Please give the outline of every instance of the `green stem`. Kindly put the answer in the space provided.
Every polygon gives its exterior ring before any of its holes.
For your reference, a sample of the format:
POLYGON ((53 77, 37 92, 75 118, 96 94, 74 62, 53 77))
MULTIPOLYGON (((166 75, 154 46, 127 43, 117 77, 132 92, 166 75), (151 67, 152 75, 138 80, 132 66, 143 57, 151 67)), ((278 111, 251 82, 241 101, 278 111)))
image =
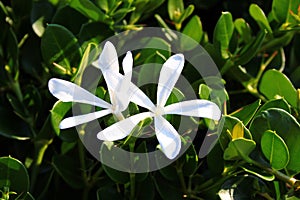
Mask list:
POLYGON ((35 142, 35 148, 36 153, 34 161, 32 168, 31 179, 31 193, 34 190, 38 174, 39 174, 39 168, 43 160, 44 155, 46 150, 51 143, 52 143, 52 139, 50 140, 40 140, 35 142))
POLYGON ((176 165, 177 176, 178 175, 182 190, 184 194, 187 194, 188 193, 187 190, 185 181, 182 169, 182 165, 178 162, 176 163, 177 167, 176 165))
POLYGON ((130 199, 133 200, 135 199, 135 180, 136 182, 135 178, 135 174, 134 173, 130 173, 130 199))

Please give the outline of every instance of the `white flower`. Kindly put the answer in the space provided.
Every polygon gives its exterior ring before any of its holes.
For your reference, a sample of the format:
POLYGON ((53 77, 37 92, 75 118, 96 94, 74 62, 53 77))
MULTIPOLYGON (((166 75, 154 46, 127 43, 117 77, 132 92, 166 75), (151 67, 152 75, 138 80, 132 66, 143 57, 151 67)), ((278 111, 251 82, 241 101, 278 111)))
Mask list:
POLYGON ((155 133, 164 154, 170 159, 174 159, 178 155, 181 148, 181 141, 180 136, 174 127, 162 116, 168 114, 174 114, 197 117, 203 117, 218 120, 221 116, 221 112, 217 105, 207 100, 193 100, 175 103, 167 106, 165 106, 168 98, 172 91, 172 90, 180 75, 184 65, 184 58, 182 54, 177 54, 170 57, 164 64, 161 70, 157 90, 157 106, 148 108, 150 112, 146 112, 135 115, 114 124, 100 132, 97 136, 100 140, 114 141, 126 137, 140 121, 148 117, 154 117, 155 133))
POLYGON ((80 87, 70 82, 58 79, 51 79, 49 82, 49 89, 52 94, 63 102, 74 102, 85 103, 103 108, 104 110, 82 115, 70 117, 63 120, 60 125, 61 129, 71 127, 88 122, 112 113, 118 117, 120 121, 108 127, 97 134, 97 138, 101 140, 112 141, 118 140, 128 136, 135 126, 142 120, 148 117, 153 117, 156 135, 163 152, 169 159, 173 159, 179 154, 181 147, 181 141, 180 136, 174 127, 162 116, 168 114, 174 114, 197 117, 202 117, 217 120, 221 118, 221 112, 217 105, 207 100, 193 100, 180 102, 165 106, 166 102, 180 75, 184 65, 184 56, 180 54, 173 55, 165 62, 161 70, 157 90, 157 105, 155 106, 147 96, 135 85, 131 82, 132 68, 132 56, 130 52, 127 53, 122 64, 123 66, 124 76, 119 73, 119 67, 116 50, 110 42, 106 42, 102 53, 98 60, 92 64, 99 68, 102 72, 107 85, 111 101, 111 105, 80 87), (135 103, 149 110, 149 112, 140 113, 124 119, 122 113, 127 107, 130 101, 135 103))
POLYGON ((59 124, 60 129, 64 129, 76 126, 100 118, 109 114, 113 114, 120 120, 124 119, 124 118, 121 112, 125 110, 129 103, 129 98, 131 97, 131 101, 146 108, 154 106, 147 96, 138 88, 133 84, 131 82, 132 67, 133 61, 131 52, 127 52, 122 64, 125 75, 124 76, 119 73, 119 67, 117 54, 113 45, 109 42, 107 42, 104 47, 102 52, 97 62, 93 63, 93 64, 102 71, 104 78, 107 83, 111 102, 110 104, 97 97, 86 90, 73 83, 63 80, 55 78, 50 79, 48 83, 48 87, 51 94, 63 102, 72 102, 83 103, 105 108, 105 110, 103 110, 91 113, 67 118, 61 121, 60 126, 59 124), (132 98, 134 92, 136 98, 132 98))

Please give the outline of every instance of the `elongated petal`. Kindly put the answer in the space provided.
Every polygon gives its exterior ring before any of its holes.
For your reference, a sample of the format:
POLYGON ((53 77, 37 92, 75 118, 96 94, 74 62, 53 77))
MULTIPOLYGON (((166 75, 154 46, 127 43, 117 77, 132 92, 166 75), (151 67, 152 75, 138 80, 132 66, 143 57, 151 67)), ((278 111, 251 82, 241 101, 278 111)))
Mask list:
POLYGON ((159 142, 163 152, 169 159, 173 159, 179 154, 181 147, 181 141, 180 137, 178 133, 174 128, 166 119, 161 116, 155 116, 154 119, 155 126, 156 136, 159 142))
POLYGON ((103 72, 107 70, 111 70, 117 73, 119 72, 119 67, 118 58, 116 50, 114 46, 111 42, 107 41, 104 46, 103 50, 99 57, 99 58, 95 63, 94 61, 93 65, 98 68, 103 72))
POLYGON ((199 117, 207 118, 211 119, 218 120, 221 118, 221 111, 218 106, 214 103, 210 101, 206 100, 191 100, 189 101, 185 101, 169 105, 164 108, 164 114, 175 114, 188 116, 199 117))
POLYGON ((123 60, 122 64, 124 73, 125 76, 129 77, 129 80, 131 80, 132 73, 133 61, 132 53, 129 50, 123 60))
POLYGON ((172 56, 164 63, 160 72, 160 74, 157 91, 157 106, 162 108, 165 104, 169 96, 179 77, 182 71, 184 64, 184 58, 183 54, 177 54, 172 56))
POLYGON ((151 111, 154 111, 155 107, 155 105, 153 103, 145 93, 136 86, 136 85, 131 82, 130 87, 129 94, 130 92, 129 97, 130 101, 142 107, 146 108, 151 111))
POLYGON ((154 115, 150 112, 143 112, 145 113, 140 113, 136 115, 134 115, 130 117, 120 121, 108 127, 102 131, 97 134, 97 138, 101 140, 108 141, 113 141, 125 138, 127 136, 128 136, 135 126, 142 120, 148 117, 152 117, 154 115))
POLYGON ((75 116, 66 118, 63 120, 61 122, 59 126, 60 129, 64 129, 77 126, 78 125, 86 123, 102 117, 111 113, 111 111, 110 109, 106 109, 104 110, 103 110, 91 113, 75 116))
POLYGON ((115 88, 115 93, 117 98, 117 102, 119 111, 123 111, 127 108, 130 101, 129 96, 130 98, 130 91, 129 91, 131 80, 132 74, 132 70, 133 60, 131 52, 127 52, 122 64, 123 65, 124 75, 120 80, 116 89, 115 88))
POLYGON ((63 80, 61 79, 53 78, 49 80, 48 85, 49 90, 53 96, 64 102, 73 102, 84 103, 104 108, 111 108, 111 105, 108 103, 99 98, 88 91, 75 84, 68 81, 63 80))
MULTIPOLYGON (((126 95, 127 100, 137 104, 138 105, 148 109, 152 111, 155 106, 149 98, 149 97, 133 83, 130 80, 129 86, 129 90, 125 89, 122 90, 127 91, 128 91, 128 95, 126 95)), ((106 82, 107 85, 110 85, 110 88, 115 88, 114 91, 118 88, 118 84, 121 83, 124 77, 124 76, 119 73, 115 73, 111 71, 107 71, 106 76, 107 77, 106 82)), ((124 98, 124 97, 120 95, 114 94, 115 95, 110 98, 124 98)), ((112 103, 116 103, 112 105, 117 105, 118 103, 118 100, 112 103)), ((120 105, 116 106, 118 107, 120 105)))

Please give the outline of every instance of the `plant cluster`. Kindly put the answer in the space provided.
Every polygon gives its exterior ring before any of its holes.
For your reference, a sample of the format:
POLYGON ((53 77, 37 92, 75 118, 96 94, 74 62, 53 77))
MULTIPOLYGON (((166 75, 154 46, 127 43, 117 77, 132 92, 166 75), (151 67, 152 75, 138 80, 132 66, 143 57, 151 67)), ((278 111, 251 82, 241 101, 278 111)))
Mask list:
MULTIPOLYGON (((17 0, 7 1, 0 1, 0 157, 0 199, 100 199, 270 199, 299 199, 300 147, 300 84, 300 0, 239 1, 229 0, 76 0, 17 0), (147 63, 165 63, 171 54, 172 29, 185 34, 204 47, 215 62, 223 78, 222 82, 218 82, 213 77, 209 77, 215 87, 208 86, 202 77, 197 77, 187 62, 183 73, 200 99, 212 101, 222 110, 223 116, 219 122, 209 119, 190 119, 198 126, 197 136, 184 154, 170 165, 157 171, 141 173, 127 173, 113 169, 101 163, 86 151, 75 128, 60 130, 59 125, 64 119, 72 115, 72 103, 57 101, 48 91, 48 81, 52 78, 60 78, 80 85, 84 72, 94 56, 93 52, 100 52, 98 45, 107 38, 120 32, 130 30, 139 31, 148 26, 162 26, 170 36, 165 38, 152 38, 149 43, 164 45, 169 51, 154 49, 141 50, 133 53, 134 66, 147 63), (216 143, 207 156, 200 158, 198 153, 206 132, 219 136, 216 143), (225 88, 219 86, 224 84, 225 88)), ((156 142, 125 138, 114 142, 129 151, 140 152, 148 152, 158 147, 156 142)), ((112 101, 106 84, 103 80, 97 86, 96 95, 107 102, 112 101)), ((175 87, 166 101, 166 105, 177 103, 185 98, 183 91, 175 87)), ((145 118, 138 126, 137 130, 142 132, 145 127, 153 126, 152 118, 145 118)), ((116 121, 111 114, 98 121, 108 127, 116 121)), ((133 115, 143 110, 135 104, 130 103, 126 112, 133 115)), ((156 85, 148 85, 141 89, 147 94, 156 90, 156 85)), ((165 117, 175 128, 178 121, 177 116, 169 116, 165 117)), ((188 132, 180 137, 184 145, 191 143, 188 132)), ((143 67, 139 74, 152 74, 154 70, 143 67)), ((193 51, 194 46, 184 43, 187 52, 193 51)))

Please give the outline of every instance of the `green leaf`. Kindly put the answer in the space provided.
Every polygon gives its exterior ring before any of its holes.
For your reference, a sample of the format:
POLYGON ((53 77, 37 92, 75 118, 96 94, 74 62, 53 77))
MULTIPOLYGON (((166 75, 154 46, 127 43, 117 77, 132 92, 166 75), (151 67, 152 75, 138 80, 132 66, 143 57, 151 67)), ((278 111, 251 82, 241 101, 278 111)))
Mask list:
POLYGON ((249 123, 255 114, 261 104, 261 100, 259 99, 253 103, 245 106, 232 113, 231 115, 237 118, 243 122, 245 126, 249 123))
POLYGON ((246 165, 248 166, 243 166, 241 167, 244 171, 252 174, 264 180, 268 181, 272 181, 276 178, 275 177, 274 175, 264 171, 262 169, 255 166, 250 166, 246 165))
POLYGON ((181 25, 184 21, 186 19, 193 13, 195 7, 193 6, 195 5, 188 5, 188 6, 184 11, 182 15, 180 17, 179 22, 178 20, 179 28, 181 28, 181 25))
POLYGON ((49 2, 45 1, 33 1, 32 8, 30 15, 30 19, 32 26, 33 29, 37 36, 42 37, 43 34, 46 28, 46 24, 49 23, 50 23, 52 16, 54 12, 54 8, 49 2))
POLYGON ((183 0, 168 0, 168 11, 170 19, 176 22, 178 21, 181 15, 182 15, 184 11, 184 7, 183 0))
POLYGON ((261 93, 265 95, 268 99, 275 99, 279 97, 283 97, 291 105, 295 108, 297 108, 297 92, 296 90, 286 75, 278 71, 273 69, 274 70, 269 70, 265 72, 263 76, 259 85, 259 89, 261 93))
POLYGON ((76 189, 79 189, 84 188, 85 184, 84 185, 84 181, 81 176, 82 172, 82 170, 86 170, 85 169, 81 169, 79 162, 72 157, 64 155, 54 155, 52 158, 52 164, 57 173, 62 177, 64 181, 70 185, 72 187, 76 189))
POLYGON ((254 20, 258 23, 259 27, 263 30, 265 29, 270 33, 272 33, 272 30, 267 19, 267 18, 264 13, 262 9, 256 4, 251 4, 249 10, 250 14, 254 20))
POLYGON ((93 1, 85 0, 69 0, 69 6, 80 12, 82 14, 88 18, 94 21, 100 21, 104 23, 109 24, 111 21, 108 15, 107 15, 100 10, 96 5, 91 2, 93 1))
POLYGON ((227 12, 222 12, 222 14, 217 23, 214 30, 213 37, 213 43, 216 50, 219 51, 219 52, 222 57, 222 58, 226 59, 230 57, 229 46, 230 41, 233 33, 234 27, 233 20, 232 22, 232 17, 231 13, 227 12))
POLYGON ((264 41, 266 34, 267 34, 266 31, 260 31, 257 36, 253 38, 251 42, 247 43, 241 50, 238 54, 235 59, 235 64, 238 65, 242 65, 246 64, 253 58, 257 55, 257 53, 260 49, 264 41))
POLYGON ((148 176, 146 180, 145 180, 141 183, 137 185, 137 198, 135 199, 151 200, 155 199, 155 189, 154 184, 150 176, 148 176))
POLYGON ((268 130, 263 133, 261 140, 261 148, 263 153, 268 160, 269 160, 271 165, 274 169, 279 170, 284 169, 287 165, 289 161, 289 151, 283 139, 273 131, 268 130))
POLYGON ((281 98, 277 99, 272 99, 268 101, 260 107, 258 111, 256 112, 255 116, 259 115, 262 112, 270 108, 279 108, 284 110, 288 112, 289 113, 291 112, 290 107, 285 99, 281 98))
POLYGON ((52 126, 56 134, 59 135, 60 133, 59 125, 62 120, 67 113, 71 108, 72 107, 72 103, 68 102, 65 102, 57 101, 54 105, 50 112, 51 112, 51 120, 52 126))
POLYGON ((159 174, 157 174, 153 179, 156 189, 163 200, 176 199, 182 199, 182 192, 178 189, 179 185, 174 184, 174 182, 170 182, 166 180, 159 174))
POLYGON ((297 10, 300 3, 300 0, 273 0, 272 3, 272 13, 276 20, 280 23, 286 23, 284 22, 290 23, 294 23, 295 21, 291 15, 290 13, 291 11, 295 13, 297 13, 297 10))
POLYGON ((30 139, 31 134, 29 126, 20 118, 13 113, 14 112, 10 110, 1 106, 0 107, 0 117, 1 121, 0 126, 0 135, 4 136, 5 137, 20 140, 25 140, 30 139))
POLYGON ((101 22, 90 22, 92 23, 83 24, 79 33, 78 39, 80 43, 81 43, 83 47, 87 46, 87 44, 92 42, 96 44, 99 44, 107 38, 113 35, 114 33, 111 29, 106 26, 108 25, 106 25, 101 22), (101 34, 98 33, 102 32, 101 33, 101 34))
POLYGON ((238 138, 231 141, 226 149, 225 148, 224 154, 223 156, 224 160, 237 160, 245 158, 255 149, 256 143, 252 140, 247 139, 243 138, 238 138))
POLYGON ((202 24, 200 20, 199 16, 195 15, 196 16, 193 16, 184 28, 182 32, 184 34, 188 36, 188 38, 184 37, 180 37, 181 41, 180 40, 181 45, 184 50, 190 50, 196 47, 196 44, 200 42, 203 36, 202 24), (197 43, 193 43, 195 42, 190 40, 192 39, 197 43), (195 31, 196 30, 198 31, 195 31))
POLYGON ((41 49, 43 58, 48 65, 52 65, 54 62, 60 65, 63 68, 54 69, 57 73, 62 74, 72 74, 71 66, 72 67, 78 66, 81 56, 81 50, 77 40, 73 34, 69 30, 62 26, 54 24, 50 24, 46 29, 43 35, 41 43, 41 49))
POLYGON ((234 21, 234 25, 237 31, 242 38, 245 43, 249 43, 250 42, 252 37, 251 34, 251 29, 248 23, 242 18, 239 18, 234 21))
POLYGON ((75 35, 76 34, 80 31, 82 24, 86 23, 88 20, 85 16, 78 11, 71 7, 67 5, 59 8, 54 15, 51 23, 54 24, 58 24, 65 27, 75 35), (69 23, 72 21, 76 21, 76 23, 69 23))
POLYGON ((290 114, 284 110, 276 108, 272 108, 265 111, 261 112, 253 121, 250 127, 251 132, 255 141, 258 143, 260 143, 263 133, 268 130, 271 130, 275 132, 283 139, 289 150, 290 155, 290 159, 288 164, 286 167, 290 172, 294 174, 300 172, 300 162, 298 153, 300 150, 300 125, 294 117, 290 114))
POLYGON ((187 150, 184 154, 180 159, 180 160, 184 160, 180 162, 183 163, 184 163, 182 169, 184 176, 190 176, 194 174, 198 168, 198 156, 193 144, 192 144, 187 150))
POLYGON ((235 125, 239 123, 242 124, 242 125, 244 129, 244 138, 247 139, 251 140, 252 138, 250 131, 246 128, 238 118, 232 116, 226 115, 224 115, 219 123, 219 124, 223 124, 223 126, 218 126, 219 141, 222 148, 224 150, 226 149, 229 143, 232 139, 232 138, 231 134, 227 133, 230 132, 231 133, 234 128, 235 125))
MULTIPOLYGON (((29 190, 29 177, 26 169, 24 165, 18 160, 14 158, 10 157, 0 157, 0 188, 3 192, 3 188, 6 187, 10 190, 9 191, 15 192, 19 195, 23 193, 27 193, 29 190)), ((11 198, 14 199, 16 198, 11 198)))
POLYGON ((103 164, 102 166, 107 175, 111 178, 114 182, 124 184, 129 182, 130 180, 129 173, 124 172, 120 171, 117 170, 103 164))

